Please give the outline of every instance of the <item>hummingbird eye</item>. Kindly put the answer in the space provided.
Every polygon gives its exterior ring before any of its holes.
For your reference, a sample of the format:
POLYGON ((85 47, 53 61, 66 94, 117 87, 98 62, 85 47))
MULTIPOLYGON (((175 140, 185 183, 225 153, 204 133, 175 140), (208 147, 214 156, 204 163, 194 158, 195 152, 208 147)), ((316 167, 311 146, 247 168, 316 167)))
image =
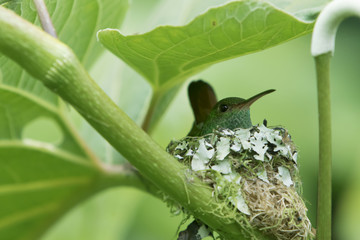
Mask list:
POLYGON ((226 112, 228 109, 229 108, 228 105, 224 104, 222 104, 219 106, 219 110, 222 112, 226 112))

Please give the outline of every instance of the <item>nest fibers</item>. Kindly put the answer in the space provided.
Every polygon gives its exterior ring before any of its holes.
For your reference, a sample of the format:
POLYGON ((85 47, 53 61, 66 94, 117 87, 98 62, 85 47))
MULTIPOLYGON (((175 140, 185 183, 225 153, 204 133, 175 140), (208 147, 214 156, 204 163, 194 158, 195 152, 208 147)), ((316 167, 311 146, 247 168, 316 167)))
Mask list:
POLYGON ((297 154, 296 149, 286 130, 282 128, 268 128, 263 125, 245 129, 219 129, 210 134, 200 137, 186 137, 178 141, 172 141, 166 150, 181 162, 188 166, 205 182, 212 186, 214 190, 214 197, 228 204, 241 213, 240 221, 245 228, 257 228, 280 239, 313 239, 311 224, 306 215, 307 209, 299 194, 301 187, 297 165, 297 154))

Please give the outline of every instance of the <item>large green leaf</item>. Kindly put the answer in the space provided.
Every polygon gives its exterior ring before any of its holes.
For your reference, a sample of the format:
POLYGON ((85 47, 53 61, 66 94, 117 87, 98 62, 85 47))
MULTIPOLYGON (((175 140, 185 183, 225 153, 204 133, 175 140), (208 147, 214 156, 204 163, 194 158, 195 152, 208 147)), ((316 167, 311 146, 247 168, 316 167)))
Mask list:
POLYGON ((178 27, 164 26, 157 28, 150 32, 139 35, 123 36, 118 29, 106 29, 98 32, 98 38, 103 45, 144 76, 155 89, 170 87, 214 63, 265 49, 311 32, 313 26, 312 22, 303 21, 288 14, 263 1, 246 0, 233 2, 220 7, 211 9, 185 26, 178 27))
MULTIPOLYGON (((53 93, 7 58, 0 54, 0 207, 0 239, 36 239, 57 219, 67 210, 86 197, 97 192, 104 176, 103 170, 99 168, 98 161, 87 148, 67 119, 66 115, 67 109, 65 104, 53 93)), ((96 60, 101 53, 102 49, 96 41, 96 31, 107 26, 119 27, 124 17, 128 5, 127 0, 112 1, 108 0, 68 0, 64 1, 46 0, 46 4, 60 39, 71 47, 85 66, 90 67, 96 60)), ((0 1, 1 4, 13 10, 32 23, 39 25, 39 23, 32 0, 18 0, 14 1, 0 1)), ((107 187, 108 183, 100 186, 107 187)))
MULTIPOLYGON (((126 36, 116 29, 105 29, 98 32, 98 38, 103 45, 142 75, 151 85, 156 93, 162 92, 162 97, 159 105, 167 105, 176 91, 172 90, 170 97, 167 90, 176 88, 190 76, 218 62, 265 49, 311 32, 313 25, 313 21, 299 19, 283 11, 264 1, 245 0, 237 1, 212 9, 197 17, 187 25, 178 27, 170 26, 161 26, 148 33, 126 36)), ((153 117, 152 124, 162 115, 163 111, 156 111, 153 117)))

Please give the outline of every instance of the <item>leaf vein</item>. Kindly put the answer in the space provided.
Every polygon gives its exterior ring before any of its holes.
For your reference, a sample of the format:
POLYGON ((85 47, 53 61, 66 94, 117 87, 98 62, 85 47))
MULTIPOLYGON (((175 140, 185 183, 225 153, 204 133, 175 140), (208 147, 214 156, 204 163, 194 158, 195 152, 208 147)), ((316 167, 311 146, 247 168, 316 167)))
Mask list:
POLYGON ((70 177, 66 178, 62 178, 49 180, 49 179, 44 180, 40 181, 35 181, 23 183, 16 183, 12 184, 0 185, 0 195, 17 193, 21 192, 34 191, 50 189, 62 187, 67 186, 65 187, 72 186, 84 185, 91 182, 91 178, 89 177, 70 177))
POLYGON ((52 203, 44 205, 24 211, 19 212, 21 213, 16 213, 6 217, 1 218, 0 221, 0 229, 2 229, 16 224, 20 222, 25 221, 31 218, 38 217, 36 216, 47 214, 55 210, 59 207, 60 204, 55 202, 56 203, 52 203))
POLYGON ((8 85, 0 85, 0 89, 14 93, 15 93, 22 96, 35 103, 41 106, 50 112, 58 114, 59 113, 59 109, 56 107, 55 107, 42 99, 33 94, 31 94, 26 91, 22 89, 13 87, 8 85))
MULTIPOLYGON (((6 148, 11 148, 30 149, 35 151, 44 152, 50 155, 53 155, 58 157, 65 161, 75 163, 73 164, 83 165, 83 166, 95 168, 96 167, 93 163, 88 161, 84 158, 73 154, 74 153, 64 151, 51 144, 28 139, 23 141, 17 140, 8 140, 0 141, 0 151, 2 147, 3 148, 8 149, 6 148)), ((2 160, 1 158, 0 161, 2 160)))

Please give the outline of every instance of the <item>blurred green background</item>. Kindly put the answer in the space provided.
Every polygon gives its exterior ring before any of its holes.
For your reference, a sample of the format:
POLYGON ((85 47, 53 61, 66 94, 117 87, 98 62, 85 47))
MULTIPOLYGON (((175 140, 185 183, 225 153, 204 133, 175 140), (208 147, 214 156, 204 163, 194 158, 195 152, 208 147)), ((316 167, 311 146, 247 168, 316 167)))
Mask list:
MULTIPOLYGON (((251 111, 253 124, 261 123, 265 117, 270 125, 280 125, 288 129, 299 150, 299 162, 303 185, 303 194, 312 224, 316 226, 316 208, 318 153, 318 131, 316 86, 314 62, 310 54, 311 35, 308 35, 267 50, 217 64, 188 80, 176 97, 153 133, 153 137, 164 149, 169 141, 185 136, 190 129, 193 119, 186 92, 188 83, 192 80, 203 79, 211 83, 215 90, 219 99, 231 96, 247 98, 266 89, 275 88, 277 91, 254 104, 251 111)), ((335 55, 331 65, 331 84, 333 135, 333 169, 334 239, 356 240, 360 235, 360 152, 360 110, 359 106, 360 100, 360 19, 347 19, 340 27, 337 35, 335 55)), ((166 204, 145 193, 129 188, 115 188, 101 193, 75 208, 64 216, 43 238, 47 240, 79 239, 96 240, 100 239, 111 240, 161 240, 176 239, 175 234, 184 216, 173 216, 166 204)), ((105 53, 92 70, 91 74, 107 92, 136 122, 140 123, 145 113, 151 90, 148 84, 140 76, 109 53, 105 53)), ((178 25, 185 23, 208 7, 225 1, 187 1, 133 0, 126 19, 121 30, 127 34, 145 32, 160 24, 178 25)), ((120 158, 73 110, 71 115, 87 142, 104 161, 113 162, 120 158), (103 143, 103 148, 99 148, 99 141, 103 143)))

